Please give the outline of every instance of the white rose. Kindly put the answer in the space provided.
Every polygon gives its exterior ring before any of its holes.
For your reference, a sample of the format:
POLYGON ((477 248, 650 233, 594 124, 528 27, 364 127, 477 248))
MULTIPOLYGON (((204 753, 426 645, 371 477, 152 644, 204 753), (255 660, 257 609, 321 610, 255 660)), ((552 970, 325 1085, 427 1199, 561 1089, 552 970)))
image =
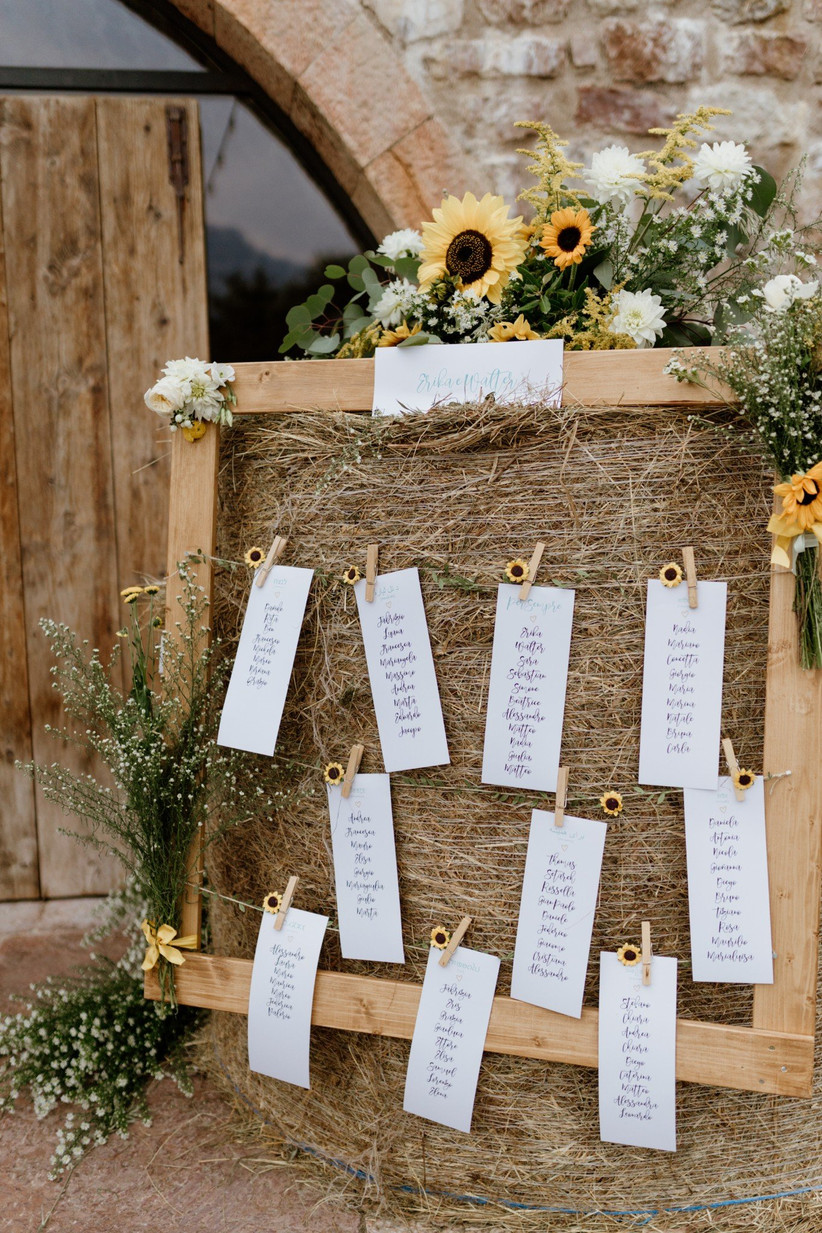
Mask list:
POLYGON ((628 335, 641 348, 651 346, 657 337, 662 334, 666 323, 661 306, 661 297, 648 290, 632 293, 622 289, 614 298, 613 302, 618 312, 609 326, 611 333, 628 335))
POLYGON ((148 408, 162 415, 171 415, 183 407, 185 400, 185 395, 178 380, 167 376, 161 379, 145 393, 144 399, 148 408))
POLYGON ((765 284, 759 294, 765 299, 766 309, 772 312, 785 312, 796 300, 811 298, 816 292, 819 286, 816 281, 805 284, 794 274, 775 276, 765 284))

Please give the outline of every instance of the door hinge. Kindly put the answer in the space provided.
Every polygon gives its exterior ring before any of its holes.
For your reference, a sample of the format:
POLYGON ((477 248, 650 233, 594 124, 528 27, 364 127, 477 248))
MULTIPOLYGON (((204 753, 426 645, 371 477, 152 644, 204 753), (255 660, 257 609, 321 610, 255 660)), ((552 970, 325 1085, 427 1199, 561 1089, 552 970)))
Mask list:
POLYGON ((188 121, 186 108, 175 105, 167 105, 165 109, 166 120, 169 181, 175 193, 177 205, 178 239, 178 260, 181 265, 184 261, 184 220, 187 188, 190 176, 188 142, 188 121))

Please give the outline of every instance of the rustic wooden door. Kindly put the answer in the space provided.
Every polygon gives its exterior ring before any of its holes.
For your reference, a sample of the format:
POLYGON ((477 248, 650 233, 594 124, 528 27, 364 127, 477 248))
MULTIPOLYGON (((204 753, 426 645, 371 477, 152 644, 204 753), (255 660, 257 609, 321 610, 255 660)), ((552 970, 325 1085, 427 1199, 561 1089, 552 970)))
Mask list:
POLYGON ((13 762, 62 760, 79 772, 92 769, 82 755, 49 737, 44 725, 61 725, 60 701, 51 686, 51 656, 37 622, 45 615, 65 622, 107 654, 124 619, 120 587, 164 574, 170 439, 160 420, 145 408, 141 397, 166 359, 187 355, 209 358, 198 113, 195 103, 142 99, 16 96, 0 98, 0 748, 0 899, 71 896, 106 892, 120 876, 115 865, 57 831, 76 822, 40 795, 13 762))

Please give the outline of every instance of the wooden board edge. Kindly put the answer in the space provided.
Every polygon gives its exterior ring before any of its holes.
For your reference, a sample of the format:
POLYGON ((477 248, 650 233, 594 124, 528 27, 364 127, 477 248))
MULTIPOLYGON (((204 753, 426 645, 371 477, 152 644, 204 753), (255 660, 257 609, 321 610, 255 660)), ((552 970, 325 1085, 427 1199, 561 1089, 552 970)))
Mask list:
MULTIPOLYGON (((814 1052, 814 1037, 680 1019, 677 1026, 677 1079, 725 1088, 799 1097, 811 1095, 814 1052)), ((319 970, 315 987, 312 1025, 406 1039, 412 1038, 421 989, 419 984, 319 970)), ((597 1068, 598 1011, 587 1007, 578 1021, 504 996, 496 996, 484 1048, 490 1052, 597 1068)), ((247 1015, 253 961, 247 959, 191 954, 175 972, 176 993, 180 1004, 247 1015)), ((158 1001, 160 993, 155 971, 145 975, 145 997, 158 1001)))

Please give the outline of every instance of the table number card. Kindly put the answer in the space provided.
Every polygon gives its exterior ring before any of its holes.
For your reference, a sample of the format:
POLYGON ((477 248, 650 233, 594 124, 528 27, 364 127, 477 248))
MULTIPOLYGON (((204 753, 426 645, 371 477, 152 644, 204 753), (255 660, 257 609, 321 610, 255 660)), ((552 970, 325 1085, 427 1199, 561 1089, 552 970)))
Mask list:
POLYGON ((250 987, 248 1023, 248 1049, 250 1070, 309 1089, 309 1055, 312 1002, 320 951, 328 920, 325 916, 292 908, 288 910, 283 928, 279 932, 274 927, 276 915, 264 912, 257 942, 250 987))
POLYGON ((700 581, 698 587, 699 608, 690 609, 686 585, 668 589, 656 579, 648 581, 640 751, 639 783, 650 785, 713 790, 717 788, 727 586, 724 582, 700 581))
POLYGON ((722 777, 718 791, 685 790, 684 799, 693 980, 758 984, 774 983, 765 822, 764 781, 758 776, 741 801, 736 801, 731 779, 722 777))
POLYGON ((343 958, 398 963, 405 963, 389 778, 388 774, 365 774, 357 773, 349 797, 343 798, 341 786, 327 785, 341 947, 343 958))
POLYGON ((374 602, 365 599, 366 581, 354 584, 384 763, 387 772, 393 772, 445 764, 450 762, 434 665, 417 567, 377 576, 374 602))
POLYGON ((273 755, 314 570, 274 565, 262 587, 251 586, 238 647, 221 717, 217 740, 217 744, 269 756, 273 755))
POLYGON ((400 415, 407 411, 427 411, 437 403, 478 401, 492 393, 497 403, 515 397, 518 403, 538 402, 543 405, 559 404, 563 379, 563 345, 561 340, 533 340, 522 346, 502 347, 497 343, 467 343, 380 348, 375 352, 375 376, 372 408, 374 415, 400 415))
POLYGON ((565 815, 563 827, 554 826, 554 813, 535 809, 532 816, 513 965, 511 997, 576 1018, 580 1017, 607 826, 602 822, 565 815))
POLYGON ((676 1151, 675 1094, 677 959, 654 955, 651 968, 651 985, 643 986, 641 965, 626 968, 614 954, 602 952, 600 958, 599 1046, 599 1102, 600 1136, 603 1141, 669 1151, 676 1151))
POLYGON ((556 791, 559 763, 574 602, 573 590, 533 586, 527 600, 519 600, 520 585, 500 584, 498 592, 486 722, 482 776, 482 783, 526 788, 536 791, 556 791))
POLYGON ((470 1131, 477 1083, 500 964, 496 956, 458 946, 446 968, 440 966, 441 951, 432 947, 430 951, 410 1051, 403 1105, 405 1111, 464 1132, 470 1131))

